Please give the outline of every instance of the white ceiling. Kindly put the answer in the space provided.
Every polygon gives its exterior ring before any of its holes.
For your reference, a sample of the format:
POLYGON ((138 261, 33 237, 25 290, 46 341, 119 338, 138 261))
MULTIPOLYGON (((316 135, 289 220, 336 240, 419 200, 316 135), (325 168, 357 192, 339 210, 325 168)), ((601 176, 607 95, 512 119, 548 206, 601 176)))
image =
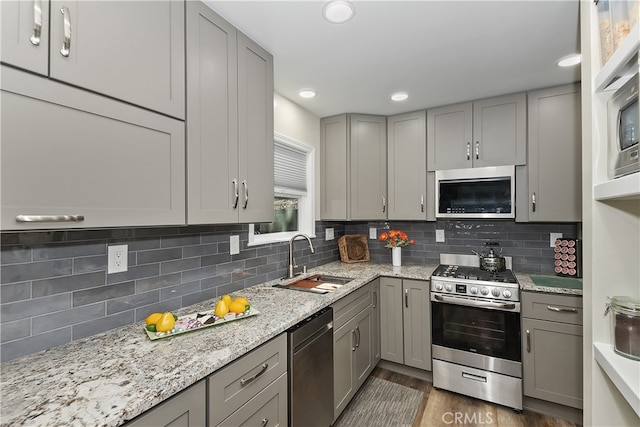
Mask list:
POLYGON ((579 51, 579 0, 445 1, 380 1, 368 0, 354 1, 356 13, 352 20, 344 24, 330 24, 321 18, 322 1, 243 1, 239 0, 217 1, 206 0, 210 7, 274 55, 275 91, 321 117, 347 112, 388 115, 508 93, 574 82, 580 79, 579 67, 559 68, 555 64, 560 57, 579 51), (316 89, 319 95, 312 99, 299 98, 298 90, 308 87, 316 89), (399 103, 392 102, 388 97, 395 91, 409 92, 409 99, 399 103))

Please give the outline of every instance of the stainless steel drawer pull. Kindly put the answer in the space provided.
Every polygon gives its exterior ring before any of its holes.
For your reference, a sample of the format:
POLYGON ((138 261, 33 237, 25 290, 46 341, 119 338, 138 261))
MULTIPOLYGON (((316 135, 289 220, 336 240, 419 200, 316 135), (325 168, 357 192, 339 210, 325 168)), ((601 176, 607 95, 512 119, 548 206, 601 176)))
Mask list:
POLYGON ((353 330, 351 330, 352 338, 353 340, 352 351, 355 351, 357 347, 356 344, 357 340, 356 336, 356 332, 355 329, 353 330))
POLYGON ((244 386, 250 383, 256 379, 267 371, 269 364, 265 362, 262 366, 261 370, 253 376, 249 378, 242 378, 240 382, 240 386, 244 386))
POLYGON ((409 306, 408 293, 408 289, 405 289, 404 295, 405 303, 405 307, 408 308, 409 306))
POLYGON ((243 209, 247 209, 249 197, 249 193, 247 181, 243 179, 242 183, 244 190, 244 200, 243 209))
POLYGON ((530 353, 531 351, 531 345, 530 334, 530 330, 526 330, 526 334, 527 352, 530 353))
POLYGON ((84 221, 85 218, 84 215, 16 215, 16 222, 22 223, 27 222, 77 222, 84 221))
POLYGON ((238 205, 239 199, 239 190, 238 181, 235 179, 233 179, 232 183, 234 187, 234 202, 232 206, 233 209, 236 209, 238 205))
POLYGON ((357 327, 356 328, 356 339, 357 337, 356 344, 356 348, 359 348, 361 335, 360 334, 359 326, 357 327))
POLYGON ((42 28, 42 9, 40 0, 33 0, 34 12, 34 23, 33 32, 30 38, 31 43, 36 46, 40 46, 40 40, 42 28))
POLYGON ((487 382, 487 378, 482 376, 472 374, 464 372, 462 372, 462 378, 468 379, 480 382, 487 382))
POLYGON ((71 37, 71 26, 69 9, 65 5, 60 10, 63 16, 63 28, 64 32, 63 37, 63 43, 62 47, 60 51, 61 55, 65 57, 68 57, 70 53, 71 37))
POLYGON ((547 306, 547 309, 551 311, 560 312, 576 313, 578 312, 577 309, 573 308, 561 308, 553 306, 547 306))
POLYGON ((269 419, 267 418, 263 418, 262 423, 261 421, 262 425, 261 423, 262 427, 268 426, 267 425, 269 421, 269 419))

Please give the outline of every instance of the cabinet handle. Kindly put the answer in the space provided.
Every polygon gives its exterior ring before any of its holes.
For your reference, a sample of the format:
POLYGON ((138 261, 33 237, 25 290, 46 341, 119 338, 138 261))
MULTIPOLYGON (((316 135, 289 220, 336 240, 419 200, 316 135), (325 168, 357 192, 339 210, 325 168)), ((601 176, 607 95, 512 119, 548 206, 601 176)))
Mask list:
POLYGON ((558 312, 578 313, 577 309, 573 308, 561 308, 553 306, 547 306, 547 309, 551 311, 558 312))
POLYGON ((68 57, 70 53, 71 37, 71 26, 69 9, 65 5, 60 10, 63 16, 63 26, 64 32, 63 39, 63 43, 62 47, 60 51, 61 55, 65 57, 68 57))
POLYGON ((421 212, 424 212, 424 195, 421 195, 420 204, 421 208, 421 212))
POLYGON ((243 180, 242 183, 244 190, 244 198, 243 209, 247 209, 247 208, 249 197, 248 185, 246 180, 243 180))
POLYGON ((234 202, 232 206, 233 209, 236 209, 238 207, 239 197, 239 192, 238 181, 235 179, 233 179, 232 183, 234 187, 234 202))
POLYGON ((466 147, 466 154, 467 160, 470 160, 471 158, 471 146, 470 142, 467 142, 466 147))
POLYGON ((242 378, 240 382, 240 386, 244 386, 250 383, 256 379, 267 371, 269 364, 265 362, 262 366, 260 371, 253 376, 249 378, 242 378))
POLYGON ((534 191, 531 196, 532 206, 532 212, 535 212, 536 210, 536 195, 534 191))
POLYGON ((531 330, 526 330, 526 336, 527 352, 530 353, 531 351, 530 331, 531 330))
POLYGON ((476 141, 475 146, 475 158, 476 160, 479 159, 479 145, 480 145, 479 141, 476 141))
POLYGON ((40 46, 40 41, 42 26, 42 9, 40 0, 33 0, 34 14, 34 23, 33 32, 30 38, 31 43, 36 46, 40 46))
POLYGON ((378 301, 377 290, 375 290, 373 291, 374 297, 373 309, 374 308, 378 307, 377 306, 378 301))
POLYGON ((84 215, 17 215, 15 219, 18 223, 29 222, 79 222, 84 221, 85 218, 84 215))
POLYGON ((385 213, 386 211, 386 199, 383 195, 382 200, 382 212, 385 213))
POLYGON ((352 351, 355 351, 357 347, 356 346, 356 333, 355 329, 351 331, 352 336, 352 340, 353 344, 352 347, 352 351))
POLYGON ((356 339, 357 337, 356 344, 356 348, 359 348, 360 342, 360 336, 361 338, 359 327, 358 325, 356 328, 356 339))
POLYGON ((262 423, 262 427, 268 426, 267 425, 269 421, 269 419, 267 418, 263 418, 262 422, 260 423, 262 423))
POLYGON ((404 294, 405 300, 405 307, 407 308, 409 307, 408 296, 408 289, 405 289, 405 296, 404 294))

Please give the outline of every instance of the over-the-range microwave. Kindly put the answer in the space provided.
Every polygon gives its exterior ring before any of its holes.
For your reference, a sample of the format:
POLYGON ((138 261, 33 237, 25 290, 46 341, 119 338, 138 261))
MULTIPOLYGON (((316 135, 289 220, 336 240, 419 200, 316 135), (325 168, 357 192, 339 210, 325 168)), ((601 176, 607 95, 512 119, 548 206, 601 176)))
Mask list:
POLYGON ((639 155, 640 117, 638 99, 639 74, 635 73, 633 77, 617 90, 608 102, 609 126, 609 166, 608 170, 610 179, 616 178, 640 171, 640 162, 639 155))
POLYGON ((436 218, 501 219, 515 219, 515 165, 505 166, 485 167, 436 171, 435 175, 436 185, 435 191, 436 199, 436 218))

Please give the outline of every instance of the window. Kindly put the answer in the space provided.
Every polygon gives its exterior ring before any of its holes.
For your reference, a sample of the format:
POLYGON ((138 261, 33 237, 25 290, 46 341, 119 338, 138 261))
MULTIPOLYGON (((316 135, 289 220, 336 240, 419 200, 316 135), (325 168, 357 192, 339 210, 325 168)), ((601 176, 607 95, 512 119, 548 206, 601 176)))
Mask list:
POLYGON ((249 224, 249 246, 277 242, 288 241, 294 234, 303 233, 315 238, 314 199, 314 148, 305 144, 276 133, 274 137, 274 219, 273 223, 249 224))

